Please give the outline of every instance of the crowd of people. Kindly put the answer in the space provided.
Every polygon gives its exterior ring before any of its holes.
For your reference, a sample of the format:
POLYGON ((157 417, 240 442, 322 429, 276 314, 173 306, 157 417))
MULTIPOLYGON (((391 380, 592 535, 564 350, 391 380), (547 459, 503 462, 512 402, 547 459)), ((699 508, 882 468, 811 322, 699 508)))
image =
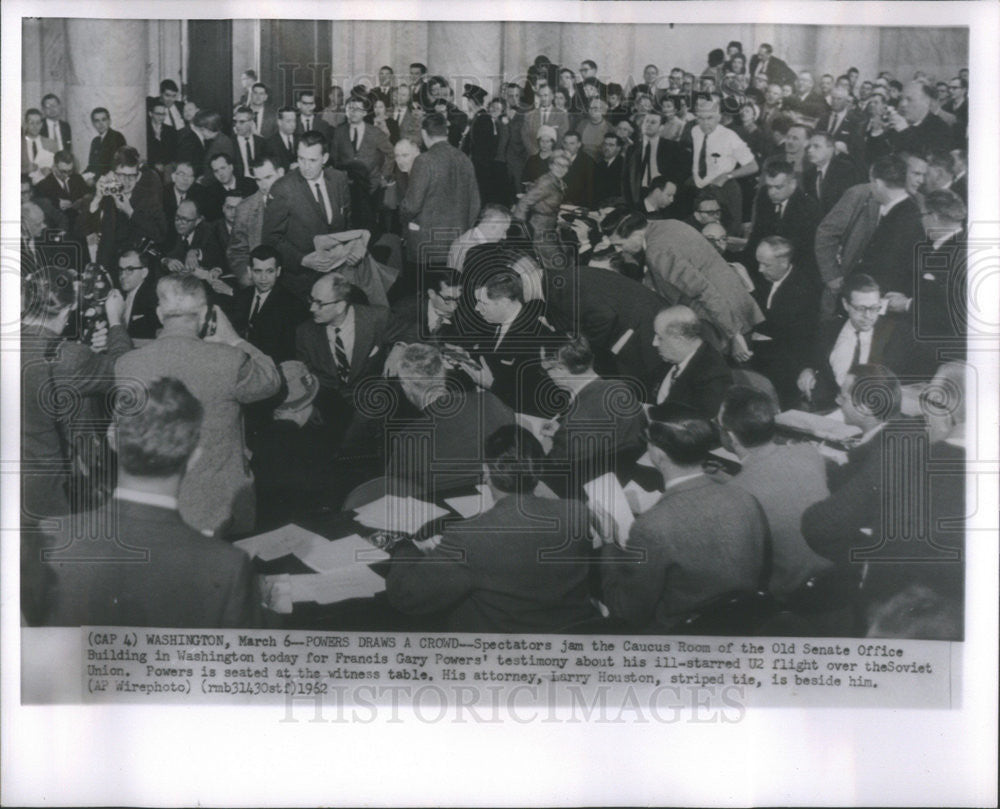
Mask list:
POLYGON ((701 74, 646 65, 640 81, 605 82, 592 59, 574 68, 537 57, 522 83, 456 86, 415 62, 404 79, 382 66, 375 86, 298 91, 294 106, 279 106, 251 69, 231 110, 202 109, 169 78, 147 102, 146 146, 126 143, 105 107, 94 108, 87 165, 78 166, 59 98, 49 93, 24 115, 22 146, 22 612, 26 623, 224 626, 280 622, 232 540, 320 511, 360 505, 356 487, 432 501, 480 483, 487 506, 477 517, 451 520, 438 536, 398 538, 386 583, 387 602, 400 613, 433 615, 456 631, 729 632, 962 638, 964 489, 954 473, 929 483, 934 464, 963 462, 968 70, 953 76, 795 72, 764 43, 750 57, 733 41, 711 53, 701 74), (775 417, 788 409, 838 414, 858 435, 839 451, 783 435, 775 417), (609 474, 623 486, 634 521, 624 529, 597 486, 609 474), (94 297, 92 279, 105 273, 112 289, 94 297), (898 453, 923 440, 920 464, 898 453), (925 498, 897 510, 899 491, 925 498), (915 410, 903 401, 919 388, 915 410))

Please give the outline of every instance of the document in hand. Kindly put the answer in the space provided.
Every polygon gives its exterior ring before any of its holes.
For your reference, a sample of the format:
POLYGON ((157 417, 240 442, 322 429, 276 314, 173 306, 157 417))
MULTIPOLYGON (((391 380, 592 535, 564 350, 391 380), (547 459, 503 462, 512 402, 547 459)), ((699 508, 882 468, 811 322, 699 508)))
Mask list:
POLYGON ((448 513, 446 510, 432 503, 421 501, 409 496, 386 495, 378 500, 360 507, 356 512, 358 522, 368 527, 397 533, 414 534, 427 523, 448 513))
POLYGON ((590 506, 611 516, 617 527, 618 534, 622 542, 626 538, 634 521, 634 517, 623 489, 614 474, 609 472, 585 484, 583 488, 587 495, 590 506))

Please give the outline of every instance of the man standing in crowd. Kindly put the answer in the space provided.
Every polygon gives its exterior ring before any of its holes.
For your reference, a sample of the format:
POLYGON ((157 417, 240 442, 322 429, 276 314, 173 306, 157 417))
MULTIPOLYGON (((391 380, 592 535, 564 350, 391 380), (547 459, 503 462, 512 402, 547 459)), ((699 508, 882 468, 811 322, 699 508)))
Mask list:
POLYGON ((266 156, 256 158, 251 167, 252 175, 257 184, 257 190, 240 202, 236 210, 227 252, 227 258, 230 271, 241 286, 247 286, 249 282, 248 264, 250 251, 260 244, 264 217, 264 210, 273 184, 284 175, 284 169, 275 166, 273 158, 266 156))

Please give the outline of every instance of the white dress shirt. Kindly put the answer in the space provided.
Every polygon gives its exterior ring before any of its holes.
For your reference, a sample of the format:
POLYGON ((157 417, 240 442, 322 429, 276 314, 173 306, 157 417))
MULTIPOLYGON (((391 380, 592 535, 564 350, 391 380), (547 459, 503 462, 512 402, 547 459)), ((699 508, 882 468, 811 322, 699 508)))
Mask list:
POLYGON ((859 355, 859 364, 864 364, 868 362, 870 355, 873 330, 857 332, 849 320, 843 327, 830 354, 830 364, 838 386, 843 384, 844 379, 851 368, 856 345, 859 339, 861 344, 859 355))
POLYGON ((662 381, 657 393, 656 404, 662 404, 668 397, 673 384, 676 379, 686 368, 694 355, 700 347, 700 343, 682 362, 673 366, 662 381))
POLYGON ((720 124, 707 136, 706 151, 707 175, 703 178, 698 177, 698 161, 702 143, 706 137, 700 126, 693 127, 691 133, 693 144, 693 177, 696 185, 700 188, 710 185, 716 177, 731 172, 739 165, 747 165, 755 160, 753 154, 745 142, 732 130, 720 124))

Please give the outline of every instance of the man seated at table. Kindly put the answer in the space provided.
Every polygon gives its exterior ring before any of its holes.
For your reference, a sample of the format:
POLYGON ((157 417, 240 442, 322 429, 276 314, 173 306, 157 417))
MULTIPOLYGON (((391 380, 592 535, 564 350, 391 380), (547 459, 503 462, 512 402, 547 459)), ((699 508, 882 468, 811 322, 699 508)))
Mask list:
POLYGON ((406 342, 426 341, 436 343, 456 336, 454 317, 462 295, 461 277, 455 270, 448 268, 428 268, 422 276, 420 287, 426 290, 426 294, 415 293, 396 302, 392 308, 402 332, 401 339, 406 342))
POLYGON ((397 371, 402 391, 420 414, 397 428, 389 426, 387 475, 404 490, 422 496, 478 483, 481 475, 482 453, 482 436, 490 435, 502 426, 514 424, 514 413, 488 390, 466 390, 448 378, 446 364, 439 350, 432 345, 417 343, 404 347, 399 358, 397 371))
POLYGON ((50 548, 52 583, 47 624, 65 626, 96 625, 174 627, 247 627, 262 626, 261 599, 248 556, 228 543, 199 533, 182 520, 177 506, 182 479, 197 459, 205 409, 179 379, 166 377, 151 381, 145 388, 144 406, 120 415, 109 438, 118 458, 118 483, 113 502, 84 518, 67 520, 62 534, 50 548), (106 537, 77 541, 82 528, 115 530, 106 537))
POLYGON ((658 503, 635 520, 624 545, 606 544, 602 551, 603 600, 613 616, 637 628, 665 632, 676 628, 688 614, 731 592, 751 592, 760 587, 767 525, 762 511, 751 495, 735 486, 720 486, 703 472, 702 464, 716 440, 711 424, 705 419, 691 417, 689 409, 674 406, 662 414, 662 420, 650 423, 647 436, 649 457, 663 476, 665 493, 658 503))
POLYGON ((526 430, 508 425, 491 434, 485 441, 485 478, 495 504, 479 516, 449 524, 435 548, 429 539, 422 549, 407 541, 395 550, 385 586, 390 604, 406 614, 423 614, 448 610, 448 630, 470 632, 555 632, 598 616, 589 599, 587 553, 590 545, 587 512, 582 502, 534 497, 543 453, 538 441, 526 430))

